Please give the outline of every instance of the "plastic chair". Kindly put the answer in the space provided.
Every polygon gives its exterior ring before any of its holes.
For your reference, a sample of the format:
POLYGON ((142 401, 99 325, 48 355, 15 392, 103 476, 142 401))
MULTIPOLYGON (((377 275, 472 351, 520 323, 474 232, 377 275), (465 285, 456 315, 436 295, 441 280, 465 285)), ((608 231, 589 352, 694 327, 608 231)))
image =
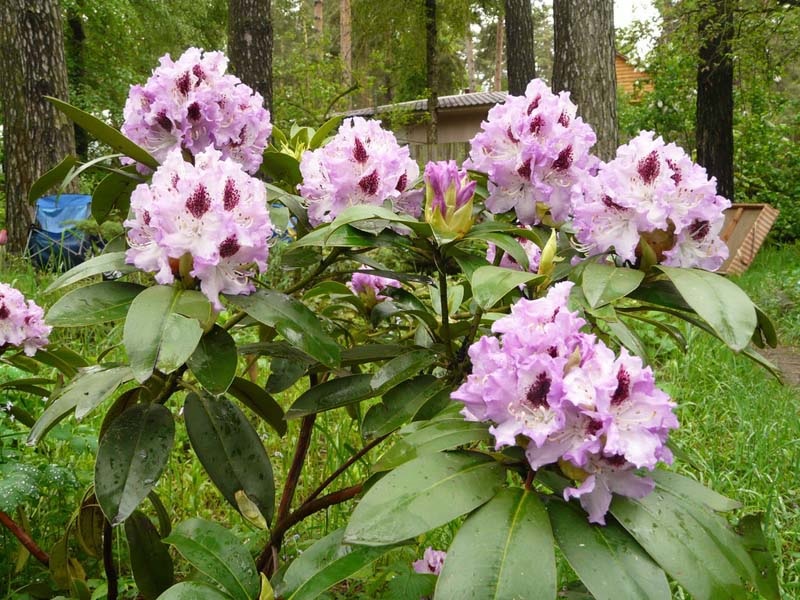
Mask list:
POLYGON ((75 228, 75 222, 88 219, 91 214, 91 195, 63 194, 59 196, 45 196, 36 200, 35 221, 30 230, 27 242, 27 253, 34 266, 44 269, 67 270, 84 261, 91 247, 91 243, 88 236, 75 228))

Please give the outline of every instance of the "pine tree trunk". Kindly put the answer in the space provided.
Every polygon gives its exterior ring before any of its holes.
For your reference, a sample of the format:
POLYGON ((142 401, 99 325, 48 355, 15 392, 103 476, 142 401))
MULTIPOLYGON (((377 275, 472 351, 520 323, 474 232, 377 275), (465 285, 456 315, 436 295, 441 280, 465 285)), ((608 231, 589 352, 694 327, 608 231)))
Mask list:
POLYGON ((717 192, 732 200, 734 196, 733 157, 734 150, 733 129, 733 66, 731 46, 734 32, 733 0, 709 0, 709 11, 700 22, 699 31, 701 40, 697 76, 696 128, 697 162, 706 168, 708 174, 717 177, 717 192))
POLYGON ((554 31, 554 62, 552 87, 554 91, 569 90, 572 100, 578 107, 578 114, 593 127, 597 135, 597 143, 593 151, 604 160, 609 160, 615 156, 617 145, 616 83, 614 59, 615 55, 613 13, 613 0, 553 0, 554 31))
POLYGON ((10 252, 22 252, 32 220, 32 211, 27 198, 28 190, 33 182, 67 155, 75 152, 73 123, 42 97, 46 95, 68 101, 67 71, 65 59, 61 16, 57 0, 1 0, 0 5, 0 98, 3 109, 4 139, 5 148, 4 161, 6 204, 6 218, 9 237, 8 247, 10 252))
MULTIPOLYGON (((82 16, 84 9, 83 0, 78 0, 73 7, 67 9, 66 13, 67 23, 70 33, 65 46, 69 57, 68 72, 69 87, 74 92, 79 91, 85 77, 86 69, 85 34, 82 16)), ((74 127, 75 133, 76 153, 81 160, 87 160, 90 139, 88 133, 75 123, 74 127)))
POLYGON ((318 35, 322 36, 324 28, 324 4, 323 0, 314 0, 313 14, 314 16, 314 28, 318 35))
POLYGON ((425 0, 426 53, 426 63, 428 95, 428 109, 430 120, 427 135, 427 143, 430 145, 438 143, 438 70, 437 47, 437 31, 436 0, 425 0))
POLYGON ((496 32, 495 63, 495 69, 493 91, 502 91, 502 69, 503 61, 504 33, 504 20, 502 15, 498 17, 496 32))
POLYGON ((349 88, 352 83, 352 27, 351 4, 350 0, 340 0, 340 53, 343 66, 343 83, 349 88))
POLYGON ((534 43, 534 31, 531 5, 529 0, 505 0, 505 30, 507 41, 507 60, 508 92, 513 95, 523 95, 528 83, 536 77, 534 43))
POLYGON ((273 91, 272 78, 273 28, 271 13, 271 0, 228 0, 228 52, 231 64, 231 70, 246 84, 263 96, 265 105, 271 112, 273 91))
POLYGON ((474 92, 476 88, 475 59, 474 44, 472 34, 468 27, 465 39, 465 50, 467 70, 468 80, 468 92, 474 92))

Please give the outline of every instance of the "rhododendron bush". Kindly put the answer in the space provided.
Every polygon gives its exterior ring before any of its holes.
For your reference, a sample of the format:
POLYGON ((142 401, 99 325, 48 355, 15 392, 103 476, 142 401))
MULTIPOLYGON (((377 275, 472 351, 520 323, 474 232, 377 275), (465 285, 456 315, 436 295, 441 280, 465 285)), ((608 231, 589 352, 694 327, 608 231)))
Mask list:
MULTIPOLYGON (((114 560, 116 538, 127 537, 132 574, 144 598, 313 598, 404 544, 446 540, 447 547, 420 551, 413 568, 435 598, 552 598, 575 575, 594 598, 671 598, 670 579, 696 598, 776 597, 777 585, 757 518, 748 517, 745 537, 719 512, 737 505, 673 470, 670 433, 679 427, 680 390, 664 391, 648 361, 645 327, 684 343, 677 323, 680 319, 768 367, 756 348, 777 343, 769 320, 734 283, 715 273, 728 254, 719 236, 726 200, 716 194, 714 181, 679 148, 646 131, 629 142, 606 164, 591 154, 595 136, 565 92, 554 94, 539 80, 490 111, 463 166, 451 161, 419 166, 380 121, 336 117, 316 130, 295 126, 290 135, 272 126, 259 96, 225 71, 225 56, 192 49, 175 61, 166 56, 145 85, 132 87, 121 135, 67 104, 53 102, 126 159, 110 158, 92 201, 96 218, 122 220, 127 235, 100 255, 59 277, 45 293, 63 290, 45 317, 11 288, 0 287, 0 349, 3 361, 17 364, 47 342, 49 327, 76 327, 116 321, 122 324, 122 347, 76 363, 32 427, 28 442, 35 445, 58 420, 105 409, 92 486, 65 537, 95 535, 106 562, 114 560), (183 428, 208 477, 243 522, 220 524, 194 517, 173 527, 155 488, 173 449, 176 428, 183 428), (321 482, 303 479, 319 454, 314 422, 326 411, 339 411, 358 426, 362 444, 321 482), (348 521, 290 561, 283 540, 301 520, 343 502, 350 510, 348 521), (255 423, 269 428, 268 443, 294 447, 289 471, 277 477, 255 423), (175 582, 169 544, 205 576, 175 582), (229 529, 261 529, 262 546, 254 558, 229 529), (252 357, 265 357, 269 375, 252 376, 252 357), (281 270, 283 289, 270 288, 267 268, 281 270), (82 528, 89 512, 103 524, 93 533, 82 528), (100 282, 99 274, 117 270, 123 278, 100 282), (147 503, 156 507, 158 526, 148 517, 147 503)), ((50 558, 60 586, 74 588, 84 570, 56 568, 81 556, 67 551, 50 558)))

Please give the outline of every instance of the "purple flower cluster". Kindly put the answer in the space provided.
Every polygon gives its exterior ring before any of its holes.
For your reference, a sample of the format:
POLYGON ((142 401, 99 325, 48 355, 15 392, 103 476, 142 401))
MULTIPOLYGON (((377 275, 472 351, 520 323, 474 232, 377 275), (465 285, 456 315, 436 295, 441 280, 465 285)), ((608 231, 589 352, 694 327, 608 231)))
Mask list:
POLYGON ((26 301, 22 293, 15 288, 5 283, 0 283, 0 353, 10 346, 22 347, 26 355, 33 356, 37 350, 48 344, 48 336, 52 328, 44 323, 44 310, 31 300, 26 301))
POLYGON ((428 574, 439 575, 444 565, 447 553, 444 551, 435 550, 431 547, 428 547, 425 551, 422 559, 413 562, 412 566, 415 572, 421 574, 428 574))
POLYGON ((488 173, 490 195, 486 202, 487 209, 494 213, 504 213, 514 208, 519 222, 528 225, 538 223, 544 211, 548 210, 555 221, 563 221, 569 217, 572 201, 580 196, 580 184, 596 160, 588 151, 597 139, 593 130, 576 115, 576 106, 570 101, 568 91, 555 95, 543 81, 537 79, 530 82, 524 96, 508 96, 505 102, 494 107, 489 111, 488 120, 482 123, 482 131, 472 139, 468 167, 488 173))
POLYGON ((638 468, 653 469, 658 461, 671 462, 672 456, 665 444, 669 431, 678 426, 670 397, 655 386, 652 371, 624 349, 617 355, 594 336, 579 331, 586 322, 566 307, 572 283, 564 282, 552 287, 546 297, 531 301, 522 299, 513 306, 511 314, 495 322, 491 330, 501 337, 484 336, 468 349, 474 371, 451 397, 464 403, 463 415, 469 420, 494 422, 489 431, 494 435, 497 448, 519 444, 525 447, 526 456, 533 470, 558 461, 564 471, 581 481, 578 487, 565 490, 565 498, 577 497, 593 522, 603 524, 613 493, 640 498, 652 491, 654 482, 635 473, 638 468))
POLYGON ((222 157, 219 151, 211 149, 196 155, 194 165, 184 161, 178 149, 169 153, 161 167, 157 169, 150 184, 141 184, 133 192, 131 198, 132 219, 125 221, 130 246, 125 259, 143 270, 156 273, 155 280, 162 284, 173 283, 180 261, 190 259, 190 275, 200 280, 201 289, 218 311, 222 309, 219 293, 248 294, 255 288, 248 279, 256 266, 261 271, 265 270, 272 227, 266 206, 266 191, 264 185, 244 172, 238 163, 222 157))
POLYGON ((222 52, 204 52, 200 49, 190 48, 175 62, 168 54, 160 59, 160 65, 144 85, 132 86, 124 110, 122 133, 150 152, 159 162, 163 162, 169 152, 178 147, 196 155, 210 146, 221 151, 224 158, 231 158, 240 163, 247 172, 256 173, 262 161, 262 155, 272 128, 269 113, 263 106, 263 98, 233 75, 225 73, 228 61, 222 52))
MULTIPOLYGON (((397 288, 401 287, 400 283, 395 279, 383 277, 362 272, 356 272, 352 274, 351 280, 347 283, 347 287, 355 294, 363 298, 372 304, 387 299, 387 296, 380 293, 384 288, 391 287, 397 288)), ((369 267, 362 265, 362 270, 368 270, 369 267)))
POLYGON ((307 200, 309 220, 313 226, 332 221, 341 212, 350 206, 362 204, 380 206, 389 199, 397 211, 419 216, 421 209, 419 194, 409 197, 406 189, 419 175, 419 166, 410 158, 408 148, 399 146, 394 135, 380 126, 380 121, 366 120, 360 117, 346 119, 340 127, 336 136, 324 147, 303 153, 300 164, 303 182, 299 187, 300 194, 307 200))
POLYGON ((574 226, 578 241, 587 246, 590 252, 599 253, 611 250, 621 259, 635 262, 641 237, 651 246, 660 262, 669 266, 717 270, 728 256, 727 246, 719 236, 724 220, 723 210, 730 206, 730 201, 716 194, 716 181, 708 177, 704 168, 694 163, 684 151, 673 143, 667 144, 652 132, 642 132, 627 144, 620 147, 615 159, 600 167, 597 177, 588 181, 583 201, 574 203, 574 226))

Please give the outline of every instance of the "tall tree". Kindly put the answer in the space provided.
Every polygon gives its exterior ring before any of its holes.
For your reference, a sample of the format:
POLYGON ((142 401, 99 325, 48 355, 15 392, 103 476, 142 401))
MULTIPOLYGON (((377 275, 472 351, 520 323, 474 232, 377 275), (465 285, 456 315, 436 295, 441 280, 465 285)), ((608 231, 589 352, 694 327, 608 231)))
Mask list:
POLYGON ((614 157, 617 147, 617 130, 614 32, 613 11, 613 0, 553 0, 554 33, 554 47, 553 90, 569 90, 572 99, 578 107, 578 112, 594 129, 597 135, 596 153, 605 161, 614 157))
POLYGON ((734 100, 733 96, 734 70, 732 54, 732 44, 734 36, 734 0, 708 0, 703 7, 705 11, 699 23, 700 43, 697 73, 696 127, 697 161, 706 168, 707 172, 717 178, 717 192, 731 200, 734 196, 734 178, 733 167, 734 157, 733 116, 734 100))
POLYGON ((61 17, 58 0, 3 0, 0 5, 0 100, 2 104, 5 148, 4 157, 6 212, 10 252, 20 252, 24 247, 28 229, 32 221, 32 213, 27 200, 27 193, 32 183, 66 155, 75 152, 74 130, 71 122, 44 99, 46 95, 68 100, 67 77, 61 17))
POLYGON ((273 94, 272 73, 273 31, 271 12, 271 0, 228 0, 228 52, 232 69, 241 80, 263 96, 266 106, 272 111, 272 98, 273 94))
POLYGON ((427 140, 428 144, 436 144, 438 140, 438 93, 439 85, 438 66, 437 45, 438 41, 437 34, 437 21, 436 0, 425 0, 426 59, 426 65, 428 96, 428 110, 430 117, 427 140))
POLYGON ((505 0, 505 30, 507 41, 507 62, 508 92, 514 95, 523 95, 528 83, 536 77, 535 53, 534 44, 534 27, 530 0, 505 0))
POLYGON ((504 18, 501 13, 498 17, 496 28, 497 31, 495 41, 496 41, 495 52, 495 63, 494 82, 493 87, 494 91, 498 91, 502 90, 502 71, 504 42, 504 18))
POLYGON ((340 52, 343 68, 343 78, 344 82, 349 87, 352 83, 352 23, 351 4, 350 0, 340 0, 340 52))

